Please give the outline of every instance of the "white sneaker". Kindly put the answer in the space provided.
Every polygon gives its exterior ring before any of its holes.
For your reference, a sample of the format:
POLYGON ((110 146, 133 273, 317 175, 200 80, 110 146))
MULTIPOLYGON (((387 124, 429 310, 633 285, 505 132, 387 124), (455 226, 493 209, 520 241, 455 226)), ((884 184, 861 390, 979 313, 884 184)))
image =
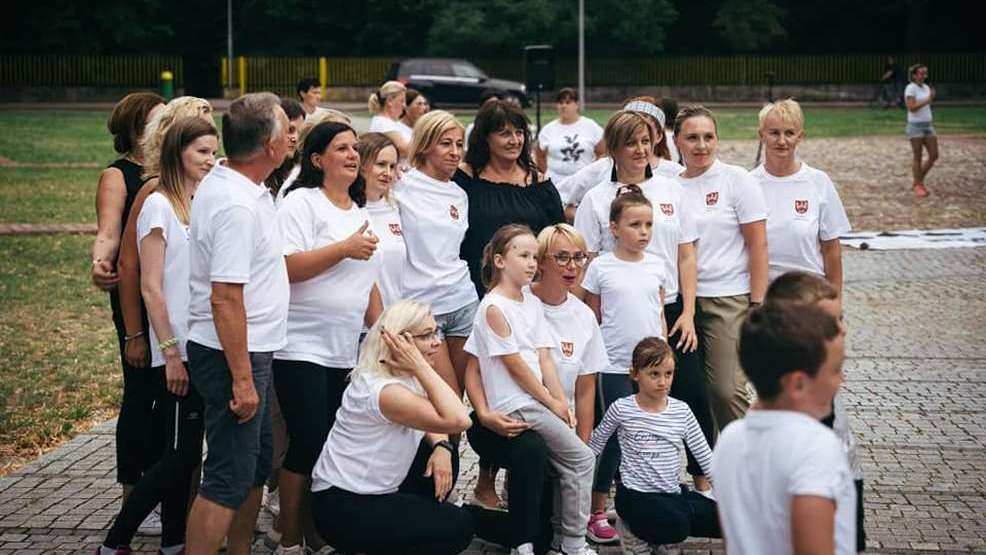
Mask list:
POLYGON ((162 532, 162 525, 160 515, 160 505, 157 505, 147 516, 139 527, 137 533, 150 536, 160 536, 162 532))
POLYGON ((557 547, 553 547, 548 551, 546 555, 598 555, 596 551, 587 545, 585 545, 580 549, 576 551, 566 551, 561 548, 557 547))
POLYGON ((279 516, 280 509, 279 488, 270 493, 265 489, 263 501, 263 506, 271 515, 275 517, 279 516))
POLYGON ((278 545, 276 549, 274 550, 273 555, 304 555, 305 552, 302 544, 297 544, 293 546, 286 547, 282 545, 278 545))
POLYGON ((511 549, 510 555, 534 555, 534 548, 532 543, 525 543, 511 549))
POLYGON ((623 555, 650 555, 652 552, 651 546, 644 541, 633 534, 622 518, 617 521, 617 526, 620 536, 621 549, 623 555))

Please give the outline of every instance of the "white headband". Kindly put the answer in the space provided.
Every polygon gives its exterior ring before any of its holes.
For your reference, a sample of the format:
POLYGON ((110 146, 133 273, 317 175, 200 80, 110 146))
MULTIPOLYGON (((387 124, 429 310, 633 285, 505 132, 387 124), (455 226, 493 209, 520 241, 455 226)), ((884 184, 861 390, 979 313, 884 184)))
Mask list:
POLYGON ((625 110, 640 112, 649 115, 658 121, 662 129, 665 127, 665 116, 662 110, 648 102, 640 101, 633 101, 626 104, 622 109, 625 110))

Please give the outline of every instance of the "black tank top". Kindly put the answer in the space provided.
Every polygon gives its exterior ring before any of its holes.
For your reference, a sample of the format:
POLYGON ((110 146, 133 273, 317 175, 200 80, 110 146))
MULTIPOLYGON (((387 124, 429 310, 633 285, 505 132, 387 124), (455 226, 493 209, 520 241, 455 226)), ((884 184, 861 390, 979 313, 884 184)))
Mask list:
POLYGON ((121 233, 126 224, 131 209, 136 196, 144 182, 142 178, 143 166, 125 158, 120 158, 111 163, 108 167, 119 169, 123 173, 126 190, 126 198, 121 221, 121 233))

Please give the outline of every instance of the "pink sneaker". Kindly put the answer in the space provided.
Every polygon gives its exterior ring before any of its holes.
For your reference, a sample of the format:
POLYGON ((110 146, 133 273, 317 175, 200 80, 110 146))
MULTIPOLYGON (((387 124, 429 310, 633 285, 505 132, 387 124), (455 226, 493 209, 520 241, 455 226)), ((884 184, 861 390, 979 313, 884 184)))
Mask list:
POLYGON ((616 529, 610 525, 605 511, 601 511, 591 514, 587 528, 587 536, 594 542, 598 544, 605 544, 614 543, 619 541, 619 535, 616 529))
MULTIPOLYGON (((114 555, 131 555, 133 550, 128 546, 122 546, 124 547, 119 547, 114 551, 114 555)), ((96 548, 94 555, 101 555, 102 546, 96 548)))

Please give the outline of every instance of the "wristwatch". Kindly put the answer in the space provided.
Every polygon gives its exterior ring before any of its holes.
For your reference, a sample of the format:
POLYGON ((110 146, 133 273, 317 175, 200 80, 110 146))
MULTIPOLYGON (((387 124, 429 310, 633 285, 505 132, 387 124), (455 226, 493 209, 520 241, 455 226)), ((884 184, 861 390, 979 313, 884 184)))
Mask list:
POLYGON ((447 440, 440 440, 432 445, 433 453, 435 449, 440 447, 448 450, 450 454, 454 454, 454 449, 451 443, 447 440))

